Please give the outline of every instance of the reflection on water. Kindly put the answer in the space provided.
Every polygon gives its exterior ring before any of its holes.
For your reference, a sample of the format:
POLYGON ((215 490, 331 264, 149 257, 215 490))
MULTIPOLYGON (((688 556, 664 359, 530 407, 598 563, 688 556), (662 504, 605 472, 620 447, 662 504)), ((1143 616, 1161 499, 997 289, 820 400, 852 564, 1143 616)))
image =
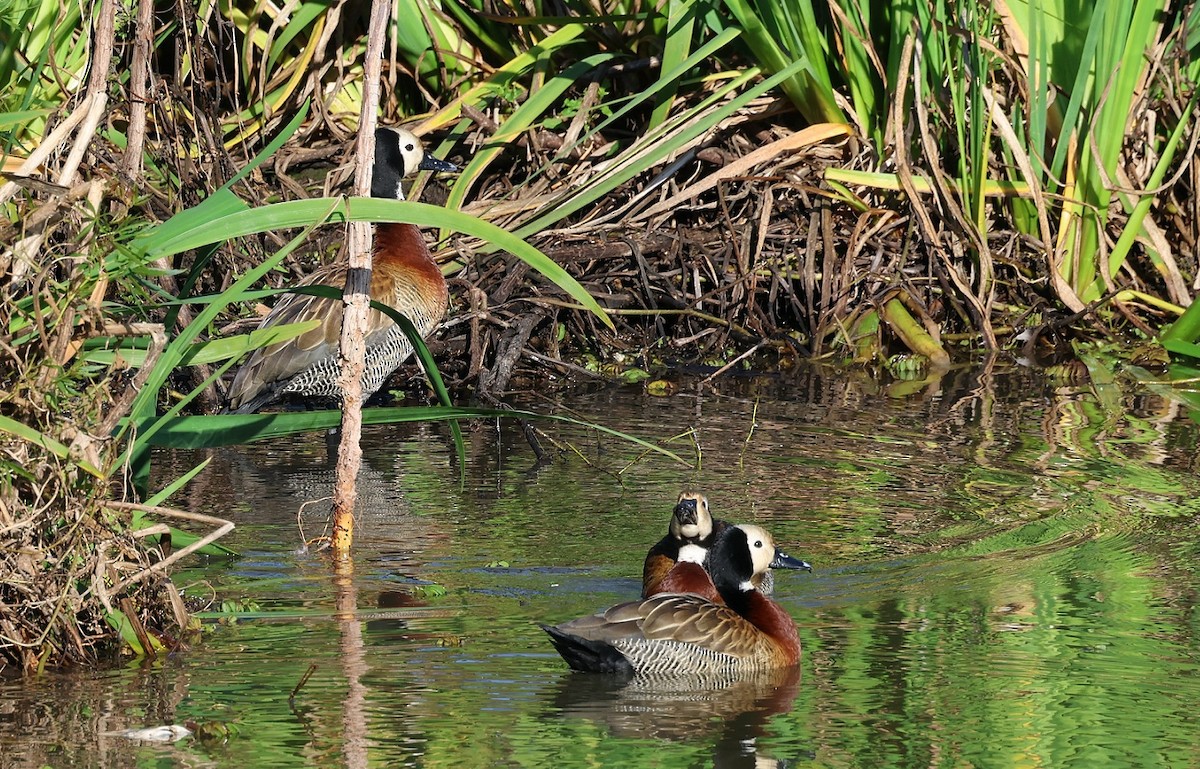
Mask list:
POLYGON ((564 674, 552 692, 545 695, 547 718, 584 718, 601 727, 605 734, 625 738, 653 739, 712 746, 712 767, 750 767, 774 765, 785 757, 760 754, 757 739, 770 733, 770 718, 790 712, 799 690, 801 671, 797 668, 745 676, 719 686, 698 682, 691 686, 681 681, 645 680, 620 681, 612 677, 573 673, 564 674))
POLYGON ((577 393, 552 402, 530 394, 528 406, 584 416, 667 444, 696 465, 687 469, 607 437, 553 423, 540 426, 562 448, 557 462, 541 467, 515 426, 477 423, 466 430, 467 470, 460 478, 451 441, 441 424, 367 429, 353 570, 337 577, 322 554, 304 547, 324 526, 325 505, 303 505, 328 493, 333 470, 321 437, 157 458, 160 484, 210 457, 210 467, 174 500, 180 506, 237 520, 230 544, 241 557, 197 566, 176 578, 191 596, 250 601, 267 613, 217 625, 194 648, 155 663, 0 683, 0 766, 721 766, 940 766, 1167 767, 1199 765, 1200 667, 1197 638, 1196 426, 1169 401, 1136 393, 1096 394, 1077 381, 1055 382, 1024 372, 969 372, 917 386, 807 373, 726 383, 719 391, 692 383, 671 398, 648 398, 632 387, 577 393), (694 693, 625 686, 568 672, 536 624, 574 618, 636 596, 644 552, 665 530, 675 496, 684 486, 704 490, 720 518, 765 524, 784 550, 815 563, 815 574, 778 574, 776 596, 796 619, 806 651, 795 677, 694 693), (186 721, 220 721, 234 733, 225 743, 129 744, 107 734, 120 729, 186 721))

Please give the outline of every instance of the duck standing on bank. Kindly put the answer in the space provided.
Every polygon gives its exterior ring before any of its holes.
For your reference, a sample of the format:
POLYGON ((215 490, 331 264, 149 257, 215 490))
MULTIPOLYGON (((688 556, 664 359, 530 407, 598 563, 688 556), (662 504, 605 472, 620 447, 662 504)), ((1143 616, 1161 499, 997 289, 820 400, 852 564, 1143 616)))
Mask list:
POLYGON ((769 533, 754 524, 728 527, 718 535, 707 557, 713 584, 724 601, 724 606, 694 594, 663 593, 638 601, 619 604, 599 614, 584 617, 555 626, 542 626, 565 661, 574 670, 653 678, 691 676, 722 678, 797 665, 802 653, 795 623, 785 610, 754 587, 753 578, 771 568, 799 568, 799 561, 777 550, 769 533))
MULTIPOLYGON (((319 318, 321 325, 296 337, 255 351, 237 372, 229 391, 228 412, 253 413, 282 396, 338 401, 341 395, 337 382, 339 370, 337 355, 342 313, 341 300, 298 294, 285 294, 259 325, 259 329, 319 318)), ((377 225, 370 290, 371 299, 390 306, 409 318, 424 338, 443 318, 448 302, 447 285, 417 226, 403 223, 384 223, 377 225)), ((383 127, 377 129, 371 192, 373 197, 403 200, 401 180, 419 171, 456 171, 454 164, 426 155, 420 141, 408 130, 383 127)), ((396 368, 412 354, 412 346, 399 327, 381 311, 371 309, 362 386, 364 400, 377 391, 396 368)), ((301 285, 345 286, 348 264, 340 262, 319 269, 308 276, 301 285)))

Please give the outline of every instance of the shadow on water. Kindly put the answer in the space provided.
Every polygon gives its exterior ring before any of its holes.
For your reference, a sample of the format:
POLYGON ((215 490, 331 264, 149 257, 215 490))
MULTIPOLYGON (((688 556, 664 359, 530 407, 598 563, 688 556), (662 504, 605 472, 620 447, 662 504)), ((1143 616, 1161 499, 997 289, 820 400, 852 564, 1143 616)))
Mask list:
POLYGON ((540 468, 515 425, 474 424, 467 431, 467 475, 460 478, 451 442, 439 424, 372 428, 365 433, 355 562, 339 574, 304 542, 322 533, 326 508, 332 470, 322 438, 159 457, 160 484, 209 457, 212 465, 173 501, 181 507, 234 519, 236 560, 201 564, 175 577, 196 602, 236 601, 243 613, 208 623, 203 640, 166 660, 0 683, 0 766, 662 766, 947 766, 1164 767, 1200 765, 1200 644, 1197 637, 1197 426, 1172 402, 1145 393, 1097 392, 1077 382, 1019 371, 959 371, 937 382, 891 384, 812 371, 727 382, 718 389, 690 382, 670 398, 652 398, 633 388, 605 388, 548 399, 530 394, 529 407, 577 414, 668 444, 698 465, 690 470, 581 429, 541 425, 561 454, 540 468), (786 551, 814 563, 815 574, 778 574, 776 597, 797 620, 805 653, 796 677, 693 693, 614 684, 567 671, 536 624, 578 617, 637 595, 644 551, 664 532, 676 494, 687 486, 705 491, 719 517, 767 525, 786 551), (228 740, 143 746, 110 736, 119 729, 190 721, 228 726, 228 740))

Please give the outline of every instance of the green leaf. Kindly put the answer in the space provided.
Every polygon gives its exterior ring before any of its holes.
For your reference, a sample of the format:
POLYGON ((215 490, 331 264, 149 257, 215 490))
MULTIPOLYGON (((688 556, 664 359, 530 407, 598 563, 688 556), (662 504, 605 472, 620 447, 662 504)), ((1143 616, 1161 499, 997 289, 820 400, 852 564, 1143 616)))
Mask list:
POLYGON ((6 128, 15 125, 20 125, 33 120, 44 117, 50 114, 50 110, 23 110, 25 111, 8 112, 0 113, 0 128, 6 128))
POLYGON ((158 245, 157 256, 166 256, 237 237, 276 229, 336 222, 361 221, 408 223, 423 227, 454 230, 478 237, 520 258, 612 328, 612 321, 586 290, 566 271, 543 253, 514 235, 490 223, 464 213, 422 203, 371 198, 321 198, 278 203, 247 210, 232 212, 208 222, 206 226, 192 229, 158 245))
MULTIPOLYGON (((236 301, 241 294, 302 243, 315 225, 310 222, 308 227, 270 258, 248 272, 219 295, 219 301, 210 304, 197 314, 190 324, 170 343, 157 362, 131 407, 129 424, 141 424, 154 415, 158 392, 168 377, 184 358, 194 340, 230 302, 236 301)), ((141 451, 145 441, 150 436, 140 430, 137 438, 127 452, 136 454, 141 451)), ((175 410, 182 408, 186 401, 175 404, 175 410)))
POLYGON ((721 87, 683 116, 672 126, 665 126, 659 131, 664 135, 646 136, 624 156, 607 165, 603 172, 592 178, 584 188, 573 190, 568 197, 555 199, 554 203, 532 220, 519 227, 514 234, 525 238, 534 234, 593 203, 658 163, 666 160, 702 133, 710 130, 797 71, 802 65, 796 62, 784 70, 760 82, 731 98, 725 96, 757 78, 760 73, 755 69, 744 70, 737 78, 721 87), (666 131, 672 131, 668 139, 664 137, 666 131))
POLYGON ((236 212, 246 210, 248 206, 231 191, 232 185, 239 181, 268 159, 291 137, 303 122, 308 112, 308 104, 306 101, 291 122, 250 162, 221 187, 196 206, 179 212, 162 224, 158 225, 134 240, 130 247, 155 259, 178 252, 163 252, 163 245, 196 230, 203 230, 213 221, 236 212))
MULTIPOLYGON (((204 448, 238 444, 290 435, 302 432, 333 429, 341 423, 341 412, 336 410, 247 414, 228 414, 173 417, 153 420, 139 431, 149 435, 149 444, 179 448, 204 448)), ((687 466, 686 462, 675 453, 640 438, 595 423, 560 415, 547 415, 521 410, 440 407, 396 407, 363 409, 363 424, 391 424, 404 422, 507 418, 556 421, 592 429, 635 444, 687 466)))
MULTIPOLYGON (((143 646, 128 617, 118 609, 113 609, 105 613, 105 618, 109 625, 117 630, 122 639, 132 650, 135 655, 139 657, 148 656, 148 652, 143 646)), ((146 633, 147 637, 152 647, 149 653, 157 654, 166 651, 166 647, 151 633, 146 633)))
MULTIPOLYGON (((16 437, 39 446, 60 459, 70 459, 70 448, 53 438, 25 424, 6 416, 0 415, 0 431, 6 432, 16 437)), ((106 474, 87 461, 79 459, 75 462, 81 469, 97 478, 102 480, 106 478, 106 474)))
MULTIPOLYGON (((320 325, 319 318, 300 322, 257 329, 247 334, 236 335, 194 344, 183 354, 183 365, 204 365, 240 357, 248 352, 294 338, 320 325)), ((145 363, 146 351, 143 347, 123 346, 113 349, 99 349, 85 351, 79 355, 80 359, 104 365, 113 365, 119 360, 131 367, 141 367, 145 363)))
MULTIPOLYGON (((184 486, 210 463, 211 457, 203 461, 186 473, 173 480, 165 487, 145 501, 146 506, 162 506, 173 494, 184 486)), ((136 522, 139 517, 144 517, 144 513, 139 510, 135 510, 133 517, 136 522)))
POLYGON ((652 129, 664 123, 671 112, 678 89, 678 77, 668 79, 665 73, 671 73, 687 60, 691 47, 697 9, 697 4, 692 0, 667 0, 666 6, 667 16, 667 26, 660 69, 664 75, 655 83, 664 85, 665 92, 658 99, 658 103, 651 115, 647 128, 652 129))
POLYGON ((597 54, 573 63, 541 86, 505 120, 503 124, 473 156, 471 160, 456 178, 447 200, 446 208, 453 210, 461 208, 463 201, 475 183, 494 160, 518 137, 549 110, 565 91, 575 85, 581 78, 612 58, 612 54, 597 54))
POLYGON ((1195 343, 1178 339, 1163 337, 1160 341, 1163 347, 1170 352, 1179 355, 1195 359, 1200 361, 1200 344, 1195 343))

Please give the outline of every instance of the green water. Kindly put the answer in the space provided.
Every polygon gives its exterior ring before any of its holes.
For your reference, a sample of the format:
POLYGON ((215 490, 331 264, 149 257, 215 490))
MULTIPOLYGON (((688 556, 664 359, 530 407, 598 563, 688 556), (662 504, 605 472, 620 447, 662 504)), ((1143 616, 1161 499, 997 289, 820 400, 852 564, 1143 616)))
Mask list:
MULTIPOLYGON (((1103 392, 1018 371, 988 375, 965 371, 923 388, 885 388, 871 382, 801 373, 791 380, 745 380, 717 389, 692 383, 670 398, 649 398, 633 387, 527 400, 532 407, 580 414, 668 445, 700 468, 692 470, 588 431, 542 425, 563 453, 541 466, 514 425, 482 424, 468 430, 466 479, 459 477, 451 443, 440 425, 371 429, 367 436, 353 574, 335 575, 323 555, 304 551, 296 520, 302 502, 327 494, 331 474, 323 441, 289 441, 212 453, 211 467, 175 503, 239 523, 229 541, 240 558, 198 565, 175 576, 190 596, 253 602, 258 611, 235 623, 211 623, 203 640, 163 661, 0 684, 0 766, 309 767, 682 767, 686 766, 891 767, 1183 767, 1200 765, 1200 651, 1197 647, 1197 426, 1174 404, 1142 392, 1103 392), (780 573, 776 595, 799 625, 805 655, 797 674, 712 692, 627 689, 565 670, 536 623, 559 622, 636 596, 644 551, 663 533, 676 495, 683 487, 704 490, 720 517, 765 524, 784 549, 815 564, 814 574, 780 573), (187 721, 223 723, 229 739, 142 746, 106 733, 122 729, 187 721)), ((320 535, 323 511, 319 504, 300 513, 306 537, 320 535)), ((161 457, 162 478, 188 469, 198 456, 161 457)))

